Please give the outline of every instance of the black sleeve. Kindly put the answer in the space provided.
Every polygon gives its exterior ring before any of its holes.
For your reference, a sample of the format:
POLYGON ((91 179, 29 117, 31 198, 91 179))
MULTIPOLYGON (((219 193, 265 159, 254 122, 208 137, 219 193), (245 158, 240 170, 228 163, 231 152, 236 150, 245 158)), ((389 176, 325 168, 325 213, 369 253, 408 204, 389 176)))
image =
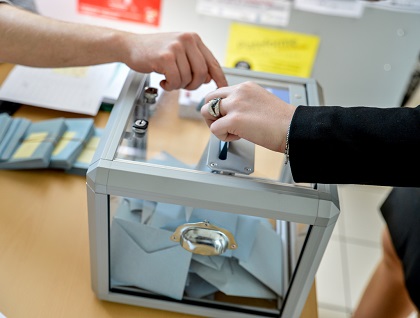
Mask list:
POLYGON ((400 107, 396 108, 354 107, 326 106, 319 107, 311 106, 301 106, 297 108, 291 123, 289 139, 289 156, 292 174, 295 182, 323 183, 328 184, 363 184, 406 187, 411 186, 420 187, 420 105, 415 108, 400 107))

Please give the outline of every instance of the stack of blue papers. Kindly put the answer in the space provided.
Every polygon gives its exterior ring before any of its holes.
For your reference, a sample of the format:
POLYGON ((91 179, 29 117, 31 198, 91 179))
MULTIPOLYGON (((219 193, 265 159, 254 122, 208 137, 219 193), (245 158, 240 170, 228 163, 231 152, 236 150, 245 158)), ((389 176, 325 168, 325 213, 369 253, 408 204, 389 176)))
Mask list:
POLYGON ((12 155, 15 151, 19 145, 27 130, 30 125, 30 121, 22 118, 17 118, 13 119, 10 117, 3 117, 2 123, 3 121, 8 128, 4 128, 3 137, 0 142, 0 162, 9 160, 12 155))
POLYGON ((50 164, 51 168, 65 169, 66 170, 71 168, 87 143, 94 133, 94 121, 90 118, 86 118, 84 119, 65 119, 65 122, 67 129, 56 145, 52 153, 50 164))
POLYGON ((2 113, 4 114, 0 114, 0 143, 1 143, 8 130, 10 125, 12 121, 12 118, 7 114, 6 114, 2 113))
POLYGON ((3 113, 0 116, 0 169, 32 169, 49 168, 62 169, 68 172, 80 175, 85 175, 98 145, 100 137, 102 134, 102 129, 95 129, 93 118, 59 118, 37 122, 32 122, 28 119, 16 117, 12 117, 7 114, 3 113))
POLYGON ((101 137, 104 130, 99 128, 95 128, 92 136, 84 146, 82 150, 78 156, 70 169, 66 170, 66 172, 73 174, 81 175, 85 176, 92 160, 99 143, 101 137))
POLYGON ((16 118, 12 120, 10 131, 12 135, 9 140, 5 140, 7 144, 2 154, 0 165, 0 169, 24 169, 45 168, 49 166, 51 155, 55 145, 62 136, 66 129, 65 122, 63 118, 48 120, 32 123, 25 119, 16 118))

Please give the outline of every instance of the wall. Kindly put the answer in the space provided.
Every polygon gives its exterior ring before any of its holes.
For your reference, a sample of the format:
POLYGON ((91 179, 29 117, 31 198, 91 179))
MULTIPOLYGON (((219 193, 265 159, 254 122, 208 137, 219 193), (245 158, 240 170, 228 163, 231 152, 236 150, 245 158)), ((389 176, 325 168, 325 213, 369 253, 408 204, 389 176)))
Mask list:
MULTIPOLYGON (((399 12, 367 7, 361 19, 336 17, 293 10, 287 30, 317 35, 322 38, 312 75, 323 88, 326 105, 343 105, 347 106, 364 105, 384 107, 399 106, 417 61, 420 51, 420 13, 399 12)), ((109 26, 135 32, 195 31, 200 35, 223 66, 230 22, 226 19, 199 15, 195 11, 195 0, 162 0, 162 13, 161 26, 157 28, 131 23, 126 23, 78 15, 76 11, 76 0, 36 0, 41 14, 65 20, 109 26)))

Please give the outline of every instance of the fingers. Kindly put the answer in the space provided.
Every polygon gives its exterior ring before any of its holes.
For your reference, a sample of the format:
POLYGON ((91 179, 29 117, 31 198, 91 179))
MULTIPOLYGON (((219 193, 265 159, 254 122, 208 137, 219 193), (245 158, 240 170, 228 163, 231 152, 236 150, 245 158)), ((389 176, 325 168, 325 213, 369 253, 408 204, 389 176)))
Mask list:
POLYGON ((177 42, 171 46, 171 50, 174 55, 174 65, 179 69, 170 68, 169 72, 165 72, 166 78, 165 89, 169 89, 184 88, 190 90, 197 89, 201 84, 206 83, 213 79, 218 87, 227 86, 227 81, 220 65, 209 49, 205 46, 200 37, 194 33, 183 33, 178 35, 177 42))
POLYGON ((207 95, 206 98, 207 103, 202 106, 201 113, 206 123, 210 127, 210 131, 219 139, 225 141, 232 141, 241 139, 240 134, 235 128, 236 127, 233 123, 234 115, 235 111, 230 112, 231 101, 229 99, 229 94, 233 87, 224 87, 213 92, 207 95), (215 108, 217 104, 218 109, 215 108))
POLYGON ((184 35, 184 40, 186 43, 187 51, 186 51, 188 59, 189 60, 192 72, 192 81, 184 88, 192 90, 198 88, 201 84, 206 83, 213 79, 218 87, 222 87, 227 86, 227 81, 220 65, 209 49, 205 46, 200 37, 196 33, 184 35))
POLYGON ((229 87, 226 87, 218 89, 217 90, 208 94, 205 98, 205 103, 202 107, 200 111, 202 116, 204 119, 207 125, 210 127, 212 123, 216 121, 219 118, 226 115, 227 111, 226 107, 223 106, 224 105, 226 106, 227 102, 227 101, 223 99, 226 98, 231 90, 233 88, 229 87), (219 102, 219 110, 220 116, 216 117, 213 116, 211 110, 209 109, 211 106, 211 101, 217 98, 222 98, 219 102))
POLYGON ((208 71, 208 75, 214 80, 218 88, 228 86, 227 80, 221 67, 219 63, 208 48, 203 43, 200 38, 197 45, 202 53, 203 51, 203 55, 207 63, 208 71))
POLYGON ((208 107, 209 107, 209 103, 207 101, 202 107, 200 111, 202 116, 204 119, 208 127, 212 126, 210 125, 218 118, 213 117, 209 112, 208 107))
POLYGON ((201 49, 199 45, 202 42, 198 35, 194 34, 184 34, 184 39, 186 50, 186 56, 190 65, 191 69, 191 79, 184 88, 190 90, 194 90, 207 81, 209 75, 207 62, 204 53, 201 49))
POLYGON ((221 117, 215 121, 210 125, 210 131, 218 138, 223 141, 230 142, 228 141, 233 141, 241 139, 241 137, 233 131, 231 133, 230 129, 233 127, 231 122, 230 117, 226 116, 227 117, 221 117))
POLYGON ((162 88, 168 91, 183 88, 191 90, 198 88, 201 84, 210 82, 213 79, 218 87, 223 87, 227 85, 227 81, 221 67, 211 52, 196 33, 190 32, 182 33, 164 33, 141 35, 129 33, 122 33, 124 36, 124 48, 127 48, 122 55, 122 61, 131 68, 137 72, 146 73, 156 72, 165 76, 165 79, 161 83, 162 88))
POLYGON ((161 82, 162 88, 168 91, 175 89, 183 88, 187 86, 191 81, 192 77, 192 71, 190 63, 187 56, 185 44, 177 41, 170 45, 168 49, 169 51, 166 55, 164 54, 161 56, 163 73, 166 79, 161 82))
POLYGON ((284 102, 276 96, 259 85, 252 82, 244 82, 239 84, 227 87, 220 88, 207 95, 205 99, 206 102, 201 109, 201 113, 212 133, 220 139, 224 141, 232 141, 242 138, 271 150, 284 152, 287 132, 294 114, 296 107, 290 104, 284 102), (222 98, 218 105, 219 109, 213 109, 215 98, 222 98))
POLYGON ((224 99, 230 96, 232 92, 235 88, 235 86, 227 86, 229 87, 225 87, 219 88, 212 92, 208 93, 205 97, 205 103, 208 103, 211 99, 220 98, 224 99))
POLYGON ((168 64, 164 66, 165 70, 166 71, 162 72, 165 75, 165 79, 160 82, 161 87, 165 90, 169 91, 182 87, 181 85, 182 85, 181 75, 178 68, 177 63, 173 62, 174 63, 168 63, 168 64))
POLYGON ((227 80, 219 63, 198 35, 194 33, 188 35, 191 37, 185 36, 187 52, 186 50, 188 60, 189 60, 192 72, 192 81, 184 88, 192 90, 198 88, 201 84, 206 83, 213 79, 218 87, 222 87, 227 86, 227 80))

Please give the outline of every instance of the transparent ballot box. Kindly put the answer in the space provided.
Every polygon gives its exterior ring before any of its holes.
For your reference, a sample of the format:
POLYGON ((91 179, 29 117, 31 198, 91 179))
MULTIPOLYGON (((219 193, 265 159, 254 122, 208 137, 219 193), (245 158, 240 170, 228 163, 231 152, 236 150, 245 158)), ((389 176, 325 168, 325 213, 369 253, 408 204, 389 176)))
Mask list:
MULTIPOLYGON (((165 92, 158 96, 158 90, 150 84, 150 75, 130 72, 120 97, 113 109, 108 123, 87 175, 89 227, 92 287, 98 299, 207 317, 300 317, 319 265, 339 215, 339 205, 336 185, 295 183, 282 154, 269 151, 244 140, 225 143, 213 136, 202 119, 185 118, 180 115, 177 92, 165 92)), ((290 103, 297 105, 319 105, 322 95, 316 81, 237 69, 223 69, 230 85, 246 81, 254 81, 290 103)))

